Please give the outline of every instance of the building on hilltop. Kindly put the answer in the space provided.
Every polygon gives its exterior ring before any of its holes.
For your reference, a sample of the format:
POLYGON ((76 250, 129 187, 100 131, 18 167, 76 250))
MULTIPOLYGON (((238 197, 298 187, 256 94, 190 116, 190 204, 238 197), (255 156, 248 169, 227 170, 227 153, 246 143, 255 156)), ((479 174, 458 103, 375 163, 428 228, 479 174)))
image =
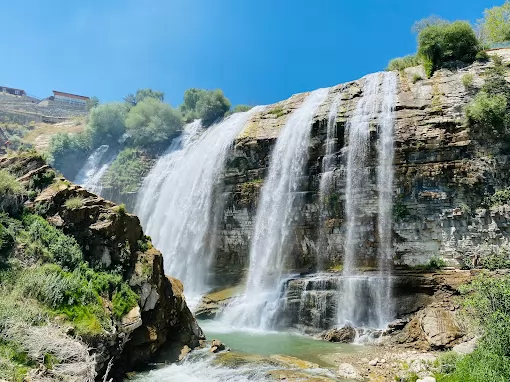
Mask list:
POLYGON ((77 105, 81 106, 86 107, 86 103, 89 98, 89 97, 72 94, 53 90, 53 100, 56 102, 60 102, 68 104, 77 105))
POLYGON ((2 86, 0 88, 0 93, 8 94, 18 96, 26 96, 26 92, 24 90, 20 89, 13 88, 2 86))

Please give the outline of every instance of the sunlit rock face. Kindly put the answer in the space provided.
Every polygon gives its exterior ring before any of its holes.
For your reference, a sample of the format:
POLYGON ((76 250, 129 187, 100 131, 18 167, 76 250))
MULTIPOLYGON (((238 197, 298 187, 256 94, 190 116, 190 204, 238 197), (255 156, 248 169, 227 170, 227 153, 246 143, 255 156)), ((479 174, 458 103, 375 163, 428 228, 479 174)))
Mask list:
MULTIPOLYGON (((429 80, 417 67, 398 74, 394 135, 394 179, 392 240, 395 264, 417 265, 426 263, 434 256, 442 256, 452 266, 460 267, 477 252, 489 252, 491 247, 509 243, 509 212, 502 208, 492 211, 479 208, 485 196, 508 184, 504 175, 510 168, 510 163, 503 144, 490 144, 471 133, 466 126, 463 109, 476 93, 462 86, 462 75, 473 73, 475 86, 483 85, 483 75, 491 63, 476 63, 456 72, 441 69, 429 80)), ((287 263, 288 270, 301 271, 324 269, 343 262, 346 236, 346 171, 348 139, 345 130, 363 90, 363 79, 332 88, 314 117, 308 153, 307 172, 300 194, 303 204, 294 217, 295 231, 287 263), (335 131, 336 147, 333 160, 334 166, 329 194, 321 199, 319 192, 323 169, 322 160, 327 151, 327 127, 331 104, 338 100, 335 131), (325 209, 327 218, 320 218, 325 209)), ((225 175, 225 205, 218 233, 217 248, 213 270, 218 284, 228 284, 242 278, 249 261, 248 257, 258 199, 267 173, 272 148, 289 115, 301 105, 307 94, 299 94, 254 114, 237 140, 227 159, 225 175)), ((358 218, 358 232, 361 237, 357 266, 376 267, 379 243, 376 195, 377 149, 380 133, 375 126, 370 132, 370 151, 366 172, 368 197, 358 218)))

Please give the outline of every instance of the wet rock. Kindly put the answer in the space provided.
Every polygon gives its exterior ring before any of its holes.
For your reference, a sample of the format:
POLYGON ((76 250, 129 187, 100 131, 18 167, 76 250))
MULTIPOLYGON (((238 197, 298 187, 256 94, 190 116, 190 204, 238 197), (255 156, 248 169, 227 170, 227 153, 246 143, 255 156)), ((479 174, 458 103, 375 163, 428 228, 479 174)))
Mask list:
POLYGON ((189 348, 186 344, 181 350, 178 361, 182 361, 187 355, 187 354, 191 352, 191 348, 189 348))
POLYGON ((221 351, 225 350, 225 346, 221 341, 214 339, 211 344, 210 350, 209 351, 213 353, 217 353, 221 351))
POLYGON ((334 328, 322 334, 322 338, 327 341, 331 342, 350 343, 354 342, 356 335, 356 330, 351 326, 345 326, 339 329, 334 328))
POLYGON ((363 378, 358 370, 352 365, 348 363, 343 363, 339 365, 337 373, 340 378, 342 378, 354 380, 363 380, 363 378))

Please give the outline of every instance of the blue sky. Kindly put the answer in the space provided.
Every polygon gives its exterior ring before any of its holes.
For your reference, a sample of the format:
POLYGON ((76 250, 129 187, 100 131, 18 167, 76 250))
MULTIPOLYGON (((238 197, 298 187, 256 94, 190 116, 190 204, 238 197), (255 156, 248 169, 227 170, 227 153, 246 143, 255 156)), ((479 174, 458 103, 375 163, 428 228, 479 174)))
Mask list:
POLYGON ((414 21, 435 14, 447 19, 475 20, 481 17, 484 9, 502 4, 503 0, 188 0, 89 0, 85 1, 63 0, 0 0, 1 34, 0 84, 25 89, 28 93, 41 97, 49 96, 52 89, 99 97, 102 102, 117 100, 139 88, 148 87, 164 91, 168 102, 175 106, 181 103, 183 92, 189 87, 221 88, 234 104, 269 104, 286 98, 295 93, 333 85, 358 78, 368 73, 384 69, 389 59, 415 52, 416 37, 409 31, 414 21))

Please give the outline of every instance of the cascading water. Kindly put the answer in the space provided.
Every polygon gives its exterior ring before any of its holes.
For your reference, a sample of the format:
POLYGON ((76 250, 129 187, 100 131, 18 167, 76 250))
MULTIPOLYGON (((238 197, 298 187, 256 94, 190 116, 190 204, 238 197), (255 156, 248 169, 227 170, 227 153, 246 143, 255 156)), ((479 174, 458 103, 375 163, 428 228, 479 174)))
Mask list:
POLYGON ((377 171, 378 209, 378 232, 379 236, 378 259, 379 264, 380 278, 383 284, 379 295, 380 297, 378 303, 379 326, 386 324, 391 320, 393 311, 391 293, 391 274, 393 259, 392 232, 393 210, 393 187, 394 171, 393 167, 394 155, 394 126, 395 118, 394 113, 396 101, 397 85, 397 75, 393 72, 389 72, 384 75, 382 86, 383 92, 383 98, 381 112, 379 119, 378 164, 377 171))
POLYGON ((101 194, 102 188, 101 180, 112 162, 115 158, 115 156, 111 156, 105 159, 105 155, 109 149, 109 145, 102 145, 95 150, 89 157, 78 173, 74 181, 74 183, 78 184, 90 191, 97 194, 101 194))
POLYGON ((322 160, 322 171, 319 189, 320 194, 320 199, 319 203, 320 207, 320 229, 318 243, 318 254, 317 258, 318 268, 321 269, 323 265, 325 256, 328 250, 328 245, 326 236, 324 230, 325 223, 328 216, 327 199, 332 193, 332 183, 335 166, 335 152, 337 148, 336 123, 339 103, 341 94, 338 94, 333 101, 330 108, 327 125, 326 147, 325 154, 322 160))
POLYGON ((151 216, 154 212, 161 190, 162 185, 166 178, 171 172, 174 167, 185 158, 185 154, 190 146, 195 143, 200 136, 204 131, 200 120, 197 120, 184 126, 183 133, 173 140, 169 147, 163 155, 145 178, 140 191, 138 194, 135 212, 140 219, 142 226, 146 227, 151 216))
POLYGON ((269 169, 269 173, 264 183, 256 217, 255 227, 250 250, 250 265, 245 293, 231 304, 224 313, 223 318, 232 325, 265 329, 271 326, 272 315, 277 310, 278 300, 280 293, 279 285, 282 279, 282 274, 286 255, 289 250, 289 239, 293 231, 292 222, 302 181, 307 157, 312 120, 318 108, 324 101, 330 89, 320 89, 313 92, 306 98, 301 107, 292 113, 282 130, 273 149, 269 169))
POLYGON ((147 180, 145 190, 140 194, 137 212, 147 220, 144 224, 145 232, 151 236, 155 245, 163 253, 166 273, 180 279, 186 287, 185 292, 189 306, 193 307, 207 290, 207 280, 209 268, 214 252, 214 223, 216 211, 220 209, 218 186, 221 186, 220 179, 227 153, 235 138, 241 131, 250 117, 261 108, 254 108, 246 113, 235 113, 223 121, 208 128, 194 143, 184 147, 179 159, 163 157, 156 166, 161 173, 152 173, 152 180, 147 180), (160 183, 154 180, 159 176, 165 179, 160 183))
POLYGON ((391 229, 393 167, 393 112, 396 94, 396 75, 390 72, 372 74, 366 77, 362 96, 347 126, 348 142, 346 196, 346 224, 347 234, 345 248, 344 268, 341 282, 342 286, 342 296, 339 306, 339 324, 349 323, 359 326, 383 328, 391 318, 390 263, 392 258, 391 229), (379 273, 375 275, 360 274, 357 269, 357 260, 361 254, 361 249, 367 228, 364 224, 364 215, 371 212, 368 201, 372 198, 371 176, 368 164, 370 144, 370 129, 372 122, 379 125, 379 138, 377 177, 378 204, 377 208, 379 241, 378 260, 379 273))

